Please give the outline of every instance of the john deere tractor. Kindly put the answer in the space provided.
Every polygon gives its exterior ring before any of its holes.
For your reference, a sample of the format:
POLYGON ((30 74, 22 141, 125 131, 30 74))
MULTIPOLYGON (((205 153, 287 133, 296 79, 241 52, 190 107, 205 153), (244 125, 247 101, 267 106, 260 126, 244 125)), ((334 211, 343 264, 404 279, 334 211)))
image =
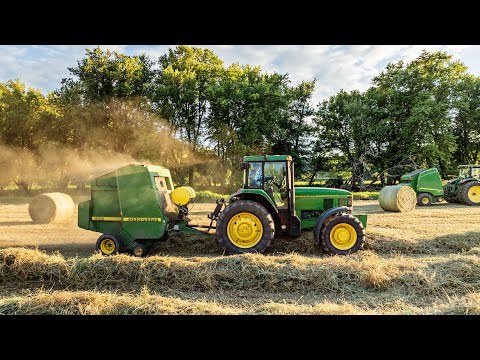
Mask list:
POLYGON ((240 165, 243 170, 243 187, 230 196, 230 203, 217 217, 216 233, 218 242, 228 253, 263 252, 270 246, 275 235, 283 234, 298 238, 305 229, 314 229, 313 238, 316 245, 326 253, 345 255, 359 250, 364 244, 367 215, 352 215, 352 194, 346 190, 314 187, 294 187, 294 164, 290 156, 272 155, 263 156, 244 156, 240 165))
POLYGON ((268 155, 264 156, 245 156, 240 164, 244 172, 243 187, 230 196, 229 205, 223 199, 219 199, 215 208, 208 216, 211 225, 194 225, 189 223, 189 206, 196 198, 194 189, 184 186, 174 188, 169 170, 159 166, 135 164, 125 166, 91 180, 91 199, 78 204, 78 227, 102 233, 97 242, 97 248, 103 255, 112 255, 122 252, 130 252, 136 256, 144 256, 149 246, 156 242, 165 240, 171 232, 200 235, 196 228, 216 228, 218 243, 230 254, 262 252, 270 246, 275 235, 282 234, 299 237, 304 229, 314 229, 313 238, 318 247, 328 254, 349 254, 361 249, 364 243, 367 215, 352 215, 352 194, 346 190, 314 187, 294 188, 294 165, 291 156, 268 155))
POLYGON ((480 165, 459 165, 459 176, 456 178, 449 181, 443 188, 445 200, 449 202, 458 202, 470 205, 480 205, 480 165))

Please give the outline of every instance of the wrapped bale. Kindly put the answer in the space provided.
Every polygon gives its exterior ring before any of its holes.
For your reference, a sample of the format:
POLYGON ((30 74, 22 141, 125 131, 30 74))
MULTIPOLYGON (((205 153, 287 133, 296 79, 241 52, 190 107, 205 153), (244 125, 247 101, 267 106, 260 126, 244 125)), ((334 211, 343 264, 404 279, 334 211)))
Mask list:
POLYGON ((417 200, 416 193, 411 187, 402 185, 396 185, 394 186, 386 186, 380 191, 378 200, 380 205, 382 209, 386 211, 399 212, 407 212, 412 211, 415 207, 417 200))
POLYGON ((74 203, 71 197, 66 194, 55 192, 57 193, 44 193, 33 198, 29 205, 29 213, 31 218, 34 223, 41 224, 56 223, 68 221, 74 213, 74 203))

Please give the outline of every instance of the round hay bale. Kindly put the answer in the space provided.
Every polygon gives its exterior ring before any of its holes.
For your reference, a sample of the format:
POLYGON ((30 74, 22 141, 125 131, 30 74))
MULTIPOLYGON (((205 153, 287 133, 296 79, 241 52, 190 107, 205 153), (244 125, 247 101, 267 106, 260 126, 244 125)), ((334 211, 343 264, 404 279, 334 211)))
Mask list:
POLYGON ((402 185, 395 185, 393 186, 386 186, 380 191, 378 200, 380 205, 382 209, 386 211, 399 212, 407 212, 412 211, 415 207, 417 200, 415 191, 411 187, 402 185))
POLYGON ((73 214, 75 205, 72 199, 69 195, 61 193, 44 193, 33 198, 29 205, 29 213, 33 222, 39 224, 43 224, 64 222, 69 220, 73 214))

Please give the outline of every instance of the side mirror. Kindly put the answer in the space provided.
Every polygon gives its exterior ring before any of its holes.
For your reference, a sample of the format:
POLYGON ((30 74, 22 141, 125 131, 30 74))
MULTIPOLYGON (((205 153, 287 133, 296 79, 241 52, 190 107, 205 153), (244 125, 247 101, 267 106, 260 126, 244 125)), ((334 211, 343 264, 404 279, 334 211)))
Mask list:
POLYGON ((240 162, 240 170, 245 170, 250 169, 250 163, 248 162, 240 162))

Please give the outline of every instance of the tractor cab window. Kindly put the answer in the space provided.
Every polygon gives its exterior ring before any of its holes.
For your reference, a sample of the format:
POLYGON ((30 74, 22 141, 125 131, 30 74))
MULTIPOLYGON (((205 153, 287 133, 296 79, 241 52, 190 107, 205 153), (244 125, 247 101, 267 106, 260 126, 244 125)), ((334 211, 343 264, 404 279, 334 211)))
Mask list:
POLYGON ((480 168, 473 168, 472 166, 472 177, 477 178, 479 178, 480 176, 480 168))
POLYGON ((248 182, 247 184, 249 188, 263 188, 263 175, 262 162, 254 162, 250 163, 250 168, 248 171, 248 182))
POLYGON ((468 167, 466 168, 460 168, 459 173, 459 177, 462 178, 469 178, 470 176, 469 171, 471 170, 468 167))
POLYGON ((287 177, 286 166, 286 162, 265 162, 264 169, 264 189, 274 201, 278 207, 288 207, 287 177))

